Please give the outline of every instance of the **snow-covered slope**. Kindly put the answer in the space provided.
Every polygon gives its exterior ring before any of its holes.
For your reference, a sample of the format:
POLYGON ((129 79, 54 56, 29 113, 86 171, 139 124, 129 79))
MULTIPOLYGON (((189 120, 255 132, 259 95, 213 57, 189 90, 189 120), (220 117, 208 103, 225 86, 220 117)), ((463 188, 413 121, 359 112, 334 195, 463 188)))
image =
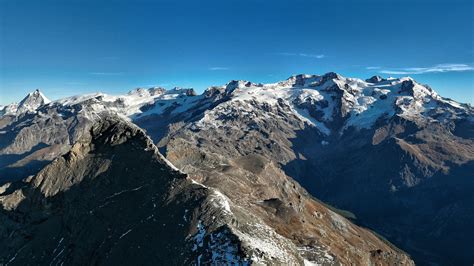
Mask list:
POLYGON ((130 117, 144 113, 159 113, 163 112, 172 105, 184 105, 187 100, 187 96, 194 96, 196 95, 193 89, 175 88, 171 90, 167 90, 157 87, 147 89, 139 88, 131 91, 124 95, 113 96, 102 93, 97 93, 73 96, 60 99, 55 101, 51 101, 45 97, 43 93, 38 90, 28 94, 19 104, 13 103, 9 105, 0 107, 0 115, 18 115, 27 112, 33 112, 46 105, 46 109, 50 108, 64 111, 87 112, 91 115, 106 111, 116 112, 118 114, 130 117), (80 107, 79 109, 74 109, 73 106, 80 107), (141 107, 148 107, 146 111, 141 107), (152 108, 155 103, 157 108, 152 108))
MULTIPOLYGON (((132 118, 136 116, 140 116, 144 114, 160 114, 172 109, 177 106, 184 106, 188 104, 190 97, 196 95, 193 89, 175 88, 171 90, 166 90, 162 88, 156 87, 155 88, 143 89, 144 88, 135 89, 124 95, 115 96, 102 93, 91 94, 74 96, 65 98, 52 102, 50 106, 57 109, 61 112, 66 112, 81 113, 93 119, 94 115, 103 112, 112 112, 124 117, 132 118)), ((185 112, 185 106, 179 110, 185 112)))
MULTIPOLYGON (((230 100, 225 102, 206 112, 203 118, 197 125, 202 127, 223 125, 226 113, 233 113, 233 106, 238 106, 238 110, 245 110, 250 114, 255 106, 286 106, 288 111, 310 126, 316 127, 324 134, 340 133, 349 127, 362 128, 371 128, 379 118, 387 118, 397 115, 410 120, 421 122, 429 120, 448 120, 467 113, 472 113, 472 106, 455 102, 441 97, 429 87, 418 83, 411 78, 385 79, 378 77, 373 77, 365 81, 354 78, 346 78, 334 73, 329 73, 322 76, 312 75, 299 75, 291 77, 286 81, 270 84, 256 84, 244 81, 233 81, 219 89, 230 95, 230 100)), ((254 119, 266 119, 266 114, 255 116, 254 119)))

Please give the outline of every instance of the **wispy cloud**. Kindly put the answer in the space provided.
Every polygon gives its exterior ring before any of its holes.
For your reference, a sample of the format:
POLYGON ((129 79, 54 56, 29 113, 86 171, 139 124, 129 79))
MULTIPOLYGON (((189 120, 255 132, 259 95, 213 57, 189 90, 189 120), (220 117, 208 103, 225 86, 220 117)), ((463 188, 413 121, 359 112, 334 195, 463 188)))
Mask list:
POLYGON ((230 69, 227 67, 210 67, 209 70, 213 71, 217 71, 228 70, 230 69))
POLYGON ((470 71, 474 70, 474 67, 466 64, 439 64, 434 66, 428 67, 416 67, 404 68, 384 69, 380 70, 379 73, 388 74, 402 75, 413 74, 438 73, 451 72, 455 72, 470 71))
POLYGON ((317 54, 299 53, 295 53, 281 52, 283 53, 278 53, 278 55, 287 56, 295 56, 311 58, 320 59, 327 57, 323 54, 317 54))
POLYGON ((93 72, 89 73, 90 75, 105 76, 110 76, 121 75, 124 73, 122 72, 93 72))
POLYGON ((377 70, 382 68, 379 66, 369 66, 365 68, 368 70, 377 70))
POLYGON ((326 57, 325 56, 324 54, 309 54, 302 53, 298 54, 299 56, 306 57, 321 59, 326 57))

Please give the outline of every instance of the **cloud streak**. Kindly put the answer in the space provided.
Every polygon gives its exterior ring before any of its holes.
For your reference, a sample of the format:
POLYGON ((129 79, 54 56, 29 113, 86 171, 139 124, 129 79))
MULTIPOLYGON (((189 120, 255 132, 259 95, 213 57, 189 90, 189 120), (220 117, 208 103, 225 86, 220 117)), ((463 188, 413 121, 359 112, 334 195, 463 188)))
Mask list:
POLYGON ((384 69, 379 71, 379 73, 386 74, 402 75, 415 74, 438 73, 453 72, 457 72, 470 71, 474 70, 474 67, 466 64, 439 64, 434 66, 428 67, 418 67, 404 68, 384 69))
POLYGON ((286 56, 296 56, 310 58, 321 59, 327 57, 323 54, 317 54, 299 53, 289 53, 286 52, 282 53, 278 53, 279 55, 286 56))
POLYGON ((210 67, 209 70, 213 71, 217 71, 228 70, 230 69, 227 67, 210 67))

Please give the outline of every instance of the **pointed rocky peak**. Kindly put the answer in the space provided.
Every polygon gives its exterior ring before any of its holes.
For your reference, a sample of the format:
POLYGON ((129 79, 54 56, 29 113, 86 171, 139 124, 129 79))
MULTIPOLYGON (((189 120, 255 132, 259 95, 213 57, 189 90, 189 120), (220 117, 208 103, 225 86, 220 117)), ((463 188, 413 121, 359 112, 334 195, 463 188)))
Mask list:
POLYGON ((386 80, 387 79, 382 78, 381 76, 375 75, 376 76, 372 76, 371 78, 365 80, 366 82, 371 83, 379 83, 386 80))
POLYGON ((29 93, 18 105, 18 109, 17 112, 21 112, 19 113, 30 111, 30 112, 34 111, 39 107, 45 104, 52 102, 38 89, 33 92, 29 93))
POLYGON ((293 75, 288 78, 287 80, 294 80, 292 81, 299 80, 303 80, 319 77, 318 75, 304 74, 296 74, 298 75, 293 75))
POLYGON ((50 103, 51 101, 38 89, 35 90, 35 91, 28 94, 28 97, 32 99, 35 99, 43 103, 44 104, 50 103))
POLYGON ((226 88, 221 86, 213 86, 206 89, 203 94, 207 98, 215 97, 224 93, 226 88))
POLYGON ((319 77, 318 75, 300 74, 296 74, 298 75, 293 75, 286 79, 286 80, 278 82, 278 86, 289 87, 287 86, 294 87, 300 87, 307 86, 317 80, 319 77))
POLYGON ((415 87, 415 83, 414 80, 410 79, 404 79, 401 83, 400 88, 400 92, 406 92, 411 95, 415 92, 414 91, 413 88, 415 87))
MULTIPOLYGON (((33 182, 34 186, 39 188, 46 197, 54 196, 60 192, 69 190, 71 187, 80 183, 86 178, 91 178, 95 177, 97 172, 108 170, 111 166, 111 162, 121 162, 119 168, 127 164, 132 168, 131 165, 135 164, 136 172, 140 163, 145 161, 165 171, 174 177, 183 179, 184 175, 165 158, 142 129, 132 123, 115 116, 103 116, 90 127, 88 134, 84 134, 72 147, 68 153, 61 157, 59 157, 50 164, 40 171, 38 175, 34 177, 33 182), (102 166, 100 167, 88 165, 88 160, 101 160, 102 166), (53 172, 58 173, 70 173, 64 175, 58 174, 52 175, 53 172), (96 158, 97 154, 100 154, 100 159, 96 158), (82 170, 70 170, 76 168, 82 170)), ((120 177, 115 176, 112 178, 129 178, 125 175, 120 177)), ((163 181, 169 180, 164 177, 163 181)))
POLYGON ((207 98, 211 98, 220 99, 225 96, 229 96, 233 94, 233 92, 237 89, 241 89, 258 87, 262 87, 265 85, 261 83, 254 83, 249 81, 243 80, 232 80, 222 86, 213 86, 209 87, 204 91, 203 95, 207 98))
POLYGON ((146 96, 148 95, 148 91, 144 88, 137 88, 135 89, 134 89, 128 92, 127 95, 134 95, 139 96, 141 97, 146 96))
POLYGON ((418 83, 413 79, 409 77, 405 77, 400 79, 400 85, 399 94, 405 94, 414 98, 418 100, 425 99, 427 102, 427 98, 432 99, 438 99, 439 97, 437 93, 431 88, 427 86, 418 83))
POLYGON ((321 84, 323 84, 327 82, 327 81, 336 80, 340 80, 345 79, 342 76, 337 73, 333 72, 329 72, 321 76, 320 83, 321 84))
POLYGON ((241 80, 233 80, 231 81, 225 85, 225 90, 230 93, 234 91, 235 89, 239 88, 243 88, 255 86, 257 85, 249 81, 241 80))
POLYGON ((166 92, 166 89, 165 89, 161 87, 152 87, 148 89, 148 91, 152 97, 153 96, 160 95, 166 92))
POLYGON ((342 76, 334 72, 329 72, 325 74, 321 76, 320 76, 318 80, 313 86, 319 86, 320 90, 327 91, 334 91, 340 93, 347 89, 347 81, 349 81, 342 76))
POLYGON ((128 92, 127 95, 142 97, 156 96, 164 94, 166 91, 164 88, 160 87, 152 87, 147 89, 145 88, 137 88, 128 92))

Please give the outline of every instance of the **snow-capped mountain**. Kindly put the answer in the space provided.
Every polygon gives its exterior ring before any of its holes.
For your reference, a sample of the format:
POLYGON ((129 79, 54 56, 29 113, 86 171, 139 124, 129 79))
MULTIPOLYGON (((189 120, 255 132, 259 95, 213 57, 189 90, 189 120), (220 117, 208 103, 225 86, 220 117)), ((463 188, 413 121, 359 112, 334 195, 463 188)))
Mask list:
POLYGON ((392 79, 383 79, 379 77, 374 77, 365 81, 359 79, 345 78, 333 72, 322 76, 310 75, 299 75, 291 77, 287 80, 273 84, 255 84, 244 81, 235 81, 225 85, 225 93, 229 94, 231 99, 227 102, 208 112, 202 121, 211 125, 219 122, 219 116, 222 117, 228 107, 234 105, 234 101, 240 103, 239 109, 252 108, 252 104, 275 106, 283 104, 287 106, 290 112, 309 125, 317 128, 325 135, 340 133, 349 127, 362 128, 370 128, 378 119, 391 117, 395 115, 410 119, 424 121, 432 119, 437 120, 447 120, 472 113, 473 109, 468 105, 457 103, 451 100, 442 98, 428 86, 422 85, 410 78, 392 79))
POLYGON ((0 107, 0 115, 15 115, 27 112, 31 112, 35 111, 39 107, 48 103, 51 101, 38 89, 33 92, 29 93, 26 97, 17 104, 15 103, 5 106, 0 107))
MULTIPOLYGON (((205 112, 205 116, 201 121, 203 125, 209 120, 209 125, 219 122, 218 116, 222 116, 226 108, 238 103, 241 109, 251 108, 252 104, 263 104, 271 106, 282 104, 286 105, 291 113, 309 125, 318 128, 324 135, 335 133, 334 130, 342 131, 352 126, 358 128, 370 128, 377 119, 396 115, 421 122, 431 120, 446 121, 471 114, 473 109, 470 105, 458 103, 440 96, 428 86, 420 84, 410 78, 392 78, 384 79, 378 76, 365 80, 343 77, 335 73, 328 73, 322 76, 314 75, 297 75, 281 82, 270 84, 257 84, 247 81, 232 81, 222 87, 211 87, 201 95, 197 95, 193 89, 176 88, 169 90, 157 87, 148 89, 138 88, 125 95, 115 96, 100 93, 75 96, 61 99, 51 103, 50 108, 59 108, 62 112, 76 111, 91 115, 108 111, 117 113, 130 118, 142 117, 147 115, 168 113, 182 114, 191 109, 201 107, 212 102, 220 101, 220 104, 205 112), (343 125, 338 127, 336 123, 343 121, 343 125)), ((2 115, 15 115, 28 111, 33 111, 50 102, 40 91, 36 90, 23 99, 18 105, 13 104, 3 107, 2 115)))
MULTIPOLYGON (((428 86, 417 82, 411 78, 384 78, 376 76, 365 80, 344 77, 335 73, 329 73, 322 75, 296 75, 278 83, 260 84, 244 81, 232 81, 222 86, 211 87, 198 96, 192 89, 136 89, 124 95, 114 96, 100 93, 70 97, 37 106, 32 114, 5 112, 0 118, 0 154, 4 159, 0 171, 0 178, 17 179, 36 173, 45 165, 70 149, 91 125, 112 113, 143 127, 171 163, 205 185, 217 188, 237 206, 251 206, 251 212, 275 213, 265 218, 266 224, 274 228, 284 237, 307 243, 312 227, 305 222, 301 227, 288 222, 295 218, 291 211, 303 206, 298 197, 305 193, 288 194, 285 189, 292 186, 287 180, 295 179, 313 195, 336 206, 354 212, 361 224, 368 226, 387 237, 412 255, 421 263, 462 264, 473 259, 474 251, 469 243, 474 237, 468 228, 474 226, 471 191, 474 187, 470 173, 474 172, 474 110, 471 105, 459 103, 441 96, 428 86), (251 196, 242 200, 242 191, 251 196)), ((298 212, 301 218, 306 221, 315 213, 306 216, 298 212)))

